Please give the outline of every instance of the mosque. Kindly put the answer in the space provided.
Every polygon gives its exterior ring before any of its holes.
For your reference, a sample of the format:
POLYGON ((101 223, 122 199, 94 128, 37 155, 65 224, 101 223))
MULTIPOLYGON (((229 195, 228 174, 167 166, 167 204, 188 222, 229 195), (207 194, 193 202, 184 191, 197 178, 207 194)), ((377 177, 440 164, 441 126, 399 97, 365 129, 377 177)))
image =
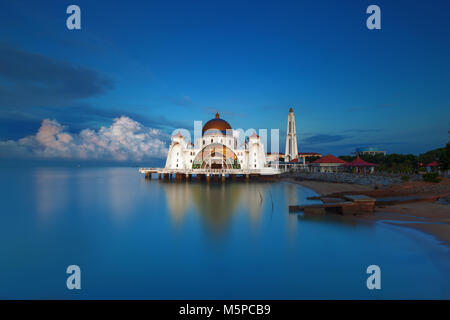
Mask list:
MULTIPOLYGON (((230 124, 216 113, 215 117, 204 124, 201 136, 197 138, 194 144, 179 132, 172 136, 166 161, 165 168, 141 168, 140 171, 150 178, 152 173, 158 174, 159 178, 170 178, 174 175, 178 178, 189 178, 195 175, 200 178, 214 176, 220 176, 223 180, 227 177, 239 175, 247 177, 258 175, 276 175, 280 173, 280 168, 271 164, 270 158, 266 156, 264 144, 255 132, 242 142, 239 135, 243 130, 233 130, 230 124)), ((294 117, 292 107, 289 111, 286 143, 287 147, 286 154, 290 160, 297 157, 297 144, 294 117)))
POLYGON ((179 132, 172 137, 166 162, 165 170, 172 171, 181 171, 185 173, 198 174, 276 174, 274 168, 268 168, 263 144, 260 137, 255 133, 249 137, 247 141, 240 143, 239 136, 239 131, 233 130, 228 122, 221 118, 218 112, 214 118, 205 123, 202 129, 202 134, 194 144, 188 142, 184 136, 179 132))
POLYGON ((181 170, 190 172, 223 173, 236 173, 240 172, 245 173, 269 173, 266 169, 266 160, 264 147, 259 136, 255 134, 251 135, 248 140, 241 144, 239 142, 239 132, 233 129, 227 121, 221 118, 218 112, 214 118, 206 122, 202 129, 202 135, 196 140, 194 145, 188 142, 184 136, 179 132, 173 136, 169 149, 165 167, 166 170, 181 170))

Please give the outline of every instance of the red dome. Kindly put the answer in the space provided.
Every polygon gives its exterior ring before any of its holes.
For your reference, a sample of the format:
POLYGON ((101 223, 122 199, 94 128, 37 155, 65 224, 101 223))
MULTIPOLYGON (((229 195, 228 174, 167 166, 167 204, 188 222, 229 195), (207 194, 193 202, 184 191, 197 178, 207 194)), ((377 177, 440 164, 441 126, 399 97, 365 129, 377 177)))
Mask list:
POLYGON ((202 130, 202 134, 203 134, 207 131, 208 131, 212 132, 219 131, 224 134, 226 134, 226 131, 232 129, 228 122, 224 120, 219 118, 219 113, 216 113, 216 115, 214 119, 212 119, 205 123, 202 130))

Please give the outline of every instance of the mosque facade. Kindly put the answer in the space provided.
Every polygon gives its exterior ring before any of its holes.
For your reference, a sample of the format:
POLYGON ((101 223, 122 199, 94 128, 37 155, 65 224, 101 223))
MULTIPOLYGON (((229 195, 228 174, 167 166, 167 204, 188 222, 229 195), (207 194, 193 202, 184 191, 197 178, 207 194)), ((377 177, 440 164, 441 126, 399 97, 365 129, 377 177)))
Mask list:
POLYGON ((218 112, 213 119, 206 122, 202 128, 201 134, 193 143, 179 131, 172 136, 164 168, 139 168, 140 172, 150 179, 152 174, 158 174, 159 178, 164 177, 189 178, 195 175, 200 178, 220 175, 224 179, 229 176, 240 175, 245 175, 247 178, 252 175, 277 175, 293 166, 299 166, 299 158, 297 143, 294 114, 291 107, 288 116, 286 147, 286 153, 266 153, 264 144, 260 136, 255 133, 248 137, 240 137, 244 130, 234 130, 228 122, 220 117, 218 112))
POLYGON ((266 158, 265 149, 260 137, 255 133, 241 144, 239 137, 239 131, 233 130, 229 123, 225 120, 220 118, 219 112, 214 118, 206 122, 202 129, 202 134, 193 145, 179 132, 172 136, 165 167, 166 170, 182 170, 192 172, 216 172, 227 173, 234 172, 269 173, 266 158))

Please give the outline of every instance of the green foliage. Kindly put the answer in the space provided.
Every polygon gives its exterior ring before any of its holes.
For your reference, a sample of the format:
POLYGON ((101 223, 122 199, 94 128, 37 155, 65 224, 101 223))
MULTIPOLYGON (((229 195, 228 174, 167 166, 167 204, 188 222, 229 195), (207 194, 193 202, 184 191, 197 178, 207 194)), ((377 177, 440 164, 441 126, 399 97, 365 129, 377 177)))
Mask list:
POLYGON ((441 181, 441 179, 438 174, 437 172, 429 172, 431 173, 427 173, 422 176, 423 180, 424 181, 428 182, 432 182, 436 183, 440 181, 441 181))
POLYGON ((418 161, 417 156, 410 154, 402 155, 404 154, 390 154, 385 156, 381 154, 373 155, 364 155, 360 158, 371 163, 379 164, 375 170, 390 173, 394 173, 411 174, 415 173, 416 169, 418 166, 418 161))
POLYGON ((439 159, 439 166, 441 170, 446 171, 450 169, 450 142, 448 143, 447 143, 446 147, 443 151, 440 158, 439 159))
MULTIPOLYGON (((378 165, 375 170, 379 172, 398 174, 408 175, 420 172, 426 172, 425 165, 434 161, 437 161, 441 170, 445 171, 450 169, 450 143, 447 143, 446 148, 440 148, 429 151, 418 156, 411 154, 391 154, 385 155, 381 154, 373 155, 361 155, 361 159, 378 165)), ((345 161, 351 161, 355 159, 355 156, 340 156, 341 159, 345 161)))
POLYGON ((405 182, 410 180, 410 177, 407 175, 403 175, 401 178, 402 181, 406 181, 405 182))
POLYGON ((340 156, 339 158, 347 162, 349 162, 353 161, 356 157, 352 156, 347 156, 343 155, 345 156, 340 156))
POLYGON ((438 161, 444 157, 445 157, 445 149, 447 148, 438 148, 419 155, 417 159, 425 165, 434 161, 438 161))

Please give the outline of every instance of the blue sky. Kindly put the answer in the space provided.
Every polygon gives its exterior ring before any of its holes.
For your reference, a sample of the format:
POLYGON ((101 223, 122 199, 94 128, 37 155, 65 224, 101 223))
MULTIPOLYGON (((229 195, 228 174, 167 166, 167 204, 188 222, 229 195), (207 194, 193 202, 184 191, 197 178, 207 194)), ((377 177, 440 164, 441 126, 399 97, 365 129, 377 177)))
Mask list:
POLYGON ((193 128, 193 120, 208 121, 217 110, 235 128, 280 128, 284 134, 289 106, 294 108, 301 152, 314 151, 339 155, 348 154, 359 146, 377 146, 390 152, 405 153, 419 153, 445 145, 448 140, 450 109, 450 3, 445 1, 170 1, 27 1, 2 1, 0 8, 0 140, 4 142, 36 134, 45 119, 56 120, 70 134, 77 134, 84 129, 98 130, 102 126, 108 127, 120 116, 127 116, 145 127, 158 129, 167 134, 177 127, 193 128), (79 4, 82 14, 82 29, 74 31, 66 29, 66 7, 71 4, 79 4), (367 30, 365 8, 376 3, 381 9, 382 30, 367 30))

